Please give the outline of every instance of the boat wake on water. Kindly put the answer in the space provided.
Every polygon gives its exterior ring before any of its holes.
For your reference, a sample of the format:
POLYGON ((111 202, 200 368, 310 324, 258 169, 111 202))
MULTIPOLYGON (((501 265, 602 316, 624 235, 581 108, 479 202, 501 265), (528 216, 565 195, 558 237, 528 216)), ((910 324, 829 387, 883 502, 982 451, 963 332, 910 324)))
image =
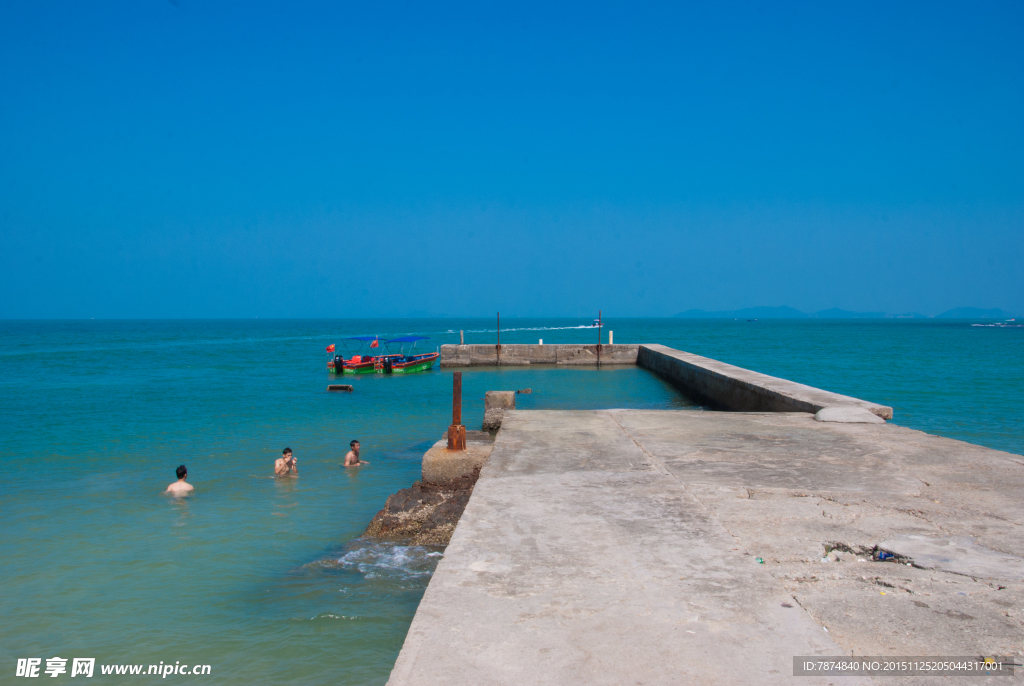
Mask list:
MULTIPOLYGON (((502 328, 500 332, 529 331, 546 331, 563 330, 592 329, 597 328, 596 325, 591 325, 586 325, 567 326, 555 327, 523 327, 517 328, 513 327, 507 328, 502 328)), ((480 330, 465 330, 465 333, 495 333, 498 329, 482 329, 480 330)), ((457 333, 450 330, 444 333, 457 333)))

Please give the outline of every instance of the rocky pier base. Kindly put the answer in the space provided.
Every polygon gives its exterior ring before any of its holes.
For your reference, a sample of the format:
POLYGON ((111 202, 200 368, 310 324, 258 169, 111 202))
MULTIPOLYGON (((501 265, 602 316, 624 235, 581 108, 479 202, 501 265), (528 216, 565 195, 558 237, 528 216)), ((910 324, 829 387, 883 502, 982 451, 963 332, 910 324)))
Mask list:
POLYGON ((456 483, 440 486, 420 481, 389 496, 383 509, 377 513, 363 534, 367 537, 406 542, 412 545, 447 545, 468 502, 479 473, 478 467, 473 473, 464 477, 456 483))
POLYGON ((440 441, 424 454, 422 480, 389 496, 384 506, 371 521, 362 536, 407 543, 411 545, 447 545, 468 502, 482 467, 490 453, 494 438, 486 432, 467 431, 467 451, 447 451, 445 441, 440 441))

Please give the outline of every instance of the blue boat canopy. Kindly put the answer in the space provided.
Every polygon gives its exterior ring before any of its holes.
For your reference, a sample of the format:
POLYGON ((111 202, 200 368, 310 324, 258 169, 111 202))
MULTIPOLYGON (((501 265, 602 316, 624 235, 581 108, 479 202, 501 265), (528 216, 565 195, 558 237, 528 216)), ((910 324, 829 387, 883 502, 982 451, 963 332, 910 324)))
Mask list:
POLYGON ((359 336, 355 337, 350 337, 345 340, 372 341, 376 340, 379 338, 376 336, 359 336))
POLYGON ((389 343, 400 342, 398 343, 410 342, 414 342, 422 340, 428 340, 430 337, 420 336, 403 336, 405 337, 394 338, 387 341, 389 343))

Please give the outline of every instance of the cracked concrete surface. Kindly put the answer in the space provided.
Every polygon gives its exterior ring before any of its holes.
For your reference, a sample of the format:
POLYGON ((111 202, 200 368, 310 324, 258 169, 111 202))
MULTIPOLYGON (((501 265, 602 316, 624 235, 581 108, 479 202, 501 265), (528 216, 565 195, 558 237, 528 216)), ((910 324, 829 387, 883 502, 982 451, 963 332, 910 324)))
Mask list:
MULTIPOLYGON (((591 412, 517 411, 508 414, 465 513, 423 599, 389 684, 479 683, 484 684, 872 683, 869 678, 792 677, 794 655, 999 655, 1024 653, 1024 588, 1016 561, 1023 554, 1024 462, 1020 457, 888 424, 822 423, 805 413, 740 413, 616 410, 591 412), (885 562, 872 559, 880 544, 910 539, 927 550, 951 539, 976 557, 983 550, 984 565, 956 564, 915 564, 911 547, 885 562)), ((884 677, 877 683, 963 683, 963 678, 884 677)), ((1015 678, 971 678, 970 683, 1013 683, 1015 678)), ((956 545, 940 552, 956 557, 956 545)))

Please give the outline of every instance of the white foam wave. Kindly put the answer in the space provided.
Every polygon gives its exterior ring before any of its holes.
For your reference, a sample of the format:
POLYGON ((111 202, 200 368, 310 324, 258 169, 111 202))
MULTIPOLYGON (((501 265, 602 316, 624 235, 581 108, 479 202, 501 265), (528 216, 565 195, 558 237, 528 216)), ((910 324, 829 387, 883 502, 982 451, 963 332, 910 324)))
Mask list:
POLYGON ((337 560, 342 567, 357 570, 368 579, 383 577, 422 577, 431 575, 442 554, 439 550, 422 546, 407 546, 394 543, 363 540, 352 541, 348 551, 337 560))
MULTIPOLYGON (((509 328, 502 328, 501 332, 522 331, 542 331, 565 330, 593 329, 597 326, 587 325, 579 325, 577 326, 551 327, 531 327, 509 328)), ((495 333, 498 329, 483 329, 481 330, 466 330, 467 333, 495 333)))

